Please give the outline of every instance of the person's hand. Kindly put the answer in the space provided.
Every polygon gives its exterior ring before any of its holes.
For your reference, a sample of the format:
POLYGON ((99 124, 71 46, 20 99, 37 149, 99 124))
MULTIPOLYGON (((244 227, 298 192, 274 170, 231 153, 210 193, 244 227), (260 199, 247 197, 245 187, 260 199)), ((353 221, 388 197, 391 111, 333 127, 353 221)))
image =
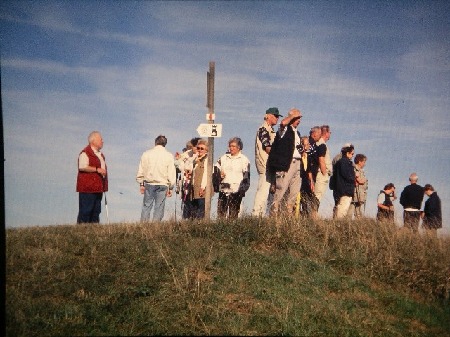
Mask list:
POLYGON ((96 169, 96 172, 102 176, 104 179, 106 176, 106 170, 100 167, 96 169))
POLYGON ((168 189, 166 193, 167 198, 168 197, 171 197, 172 195, 172 190, 170 189, 168 189))
POLYGON ((199 195, 201 197, 203 197, 205 194, 205 189, 200 188, 199 195))
POLYGON ((145 190, 145 186, 140 186, 140 193, 143 194, 144 194, 145 190))

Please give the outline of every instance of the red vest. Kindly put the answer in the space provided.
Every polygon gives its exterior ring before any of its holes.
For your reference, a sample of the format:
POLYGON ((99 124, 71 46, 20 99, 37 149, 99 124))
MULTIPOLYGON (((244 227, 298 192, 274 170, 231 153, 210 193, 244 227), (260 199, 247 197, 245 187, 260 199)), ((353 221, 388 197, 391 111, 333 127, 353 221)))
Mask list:
MULTIPOLYGON (((83 172, 78 170, 76 191, 84 193, 100 193, 108 191, 108 181, 107 176, 103 179, 102 175, 96 172, 83 172)), ((83 149, 80 154, 85 152, 88 157, 89 161, 89 166, 100 168, 101 166, 101 161, 93 151, 89 144, 88 146, 83 149)), ((104 154, 101 154, 104 161, 105 159, 104 154)), ((106 170, 106 163, 105 168, 106 170)))

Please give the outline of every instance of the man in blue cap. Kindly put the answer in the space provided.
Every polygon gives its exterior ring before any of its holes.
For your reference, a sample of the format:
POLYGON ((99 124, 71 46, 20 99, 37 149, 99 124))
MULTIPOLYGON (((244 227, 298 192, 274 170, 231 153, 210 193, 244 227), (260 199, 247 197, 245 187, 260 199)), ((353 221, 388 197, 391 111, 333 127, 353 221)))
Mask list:
POLYGON ((272 107, 267 109, 264 118, 264 122, 257 131, 255 142, 255 163, 259 177, 257 191, 255 197, 253 211, 253 216, 262 216, 266 215, 267 205, 271 183, 272 180, 268 174, 266 166, 268 158, 276 133, 273 128, 277 123, 280 116, 282 116, 279 112, 278 108, 272 107))

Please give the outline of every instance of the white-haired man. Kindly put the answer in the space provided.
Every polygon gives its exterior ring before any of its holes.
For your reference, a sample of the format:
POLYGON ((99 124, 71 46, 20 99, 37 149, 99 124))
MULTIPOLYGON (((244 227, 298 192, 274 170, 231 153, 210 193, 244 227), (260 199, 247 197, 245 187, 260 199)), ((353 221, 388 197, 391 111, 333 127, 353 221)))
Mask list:
POLYGON ((410 229, 414 232, 417 232, 418 230, 420 219, 420 211, 424 195, 424 191, 423 187, 417 184, 418 179, 418 175, 415 173, 411 173, 410 178, 409 176, 410 185, 406 186, 402 192, 400 196, 400 204, 403 206, 404 210, 403 216, 404 220, 404 227, 410 229))

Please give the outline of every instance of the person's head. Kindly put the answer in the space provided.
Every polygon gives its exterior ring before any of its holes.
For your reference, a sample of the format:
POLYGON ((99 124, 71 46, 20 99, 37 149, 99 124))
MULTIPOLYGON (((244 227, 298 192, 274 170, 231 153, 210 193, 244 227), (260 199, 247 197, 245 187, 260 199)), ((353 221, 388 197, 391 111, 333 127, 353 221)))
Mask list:
POLYGON ((193 142, 189 141, 186 143, 186 146, 184 150, 183 151, 191 150, 193 147, 192 143, 193 142))
POLYGON ((98 150, 100 150, 103 146, 103 140, 100 132, 98 131, 93 131, 89 134, 88 138, 88 142, 90 146, 98 150))
POLYGON ((354 154, 354 148, 352 144, 351 144, 348 146, 344 147, 341 149, 342 157, 345 157, 351 160, 354 154))
POLYGON ((356 166, 357 165, 361 168, 363 168, 365 166, 367 158, 364 154, 356 154, 354 158, 354 162, 356 166))
POLYGON ((202 138, 196 137, 195 137, 191 139, 190 142, 192 145, 191 149, 194 154, 198 153, 197 152, 197 148, 196 148, 198 141, 202 138))
POLYGON ((395 187, 393 183, 388 183, 384 188, 384 192, 387 194, 394 194, 395 192, 395 187))
POLYGON ((264 118, 267 123, 272 126, 276 125, 280 116, 281 118, 282 116, 279 112, 278 108, 274 107, 273 107, 266 110, 266 113, 264 118))
POLYGON ((198 153, 200 157, 207 153, 208 151, 208 142, 206 140, 202 139, 199 139, 196 146, 197 153, 198 153))
POLYGON ((409 180, 411 184, 413 184, 417 183, 418 179, 418 175, 415 173, 411 173, 410 177, 409 175, 409 180))
POLYGON ((303 148, 303 152, 307 152, 309 150, 310 146, 309 137, 305 136, 302 136, 301 139, 301 143, 303 148))
POLYGON ((295 128, 299 125, 302 117, 303 117, 301 112, 300 110, 296 108, 293 108, 289 110, 288 115, 291 119, 289 123, 289 124, 295 128))
POLYGON ((233 137, 228 141, 228 145, 229 151, 232 156, 236 155, 242 150, 243 146, 242 140, 238 137, 233 137))
POLYGON ((424 193, 428 196, 429 196, 434 193, 434 189, 432 185, 430 184, 425 184, 424 189, 424 193))
POLYGON ((167 139, 164 135, 160 135, 155 138, 155 145, 160 145, 164 147, 165 147, 167 143, 167 139))
POLYGON ((323 138, 325 142, 329 140, 331 135, 330 127, 327 125, 322 125, 321 128, 321 138, 323 138))
POLYGON ((321 137, 321 128, 319 126, 315 126, 310 129, 310 136, 314 141, 315 142, 319 141, 319 140, 321 137))

